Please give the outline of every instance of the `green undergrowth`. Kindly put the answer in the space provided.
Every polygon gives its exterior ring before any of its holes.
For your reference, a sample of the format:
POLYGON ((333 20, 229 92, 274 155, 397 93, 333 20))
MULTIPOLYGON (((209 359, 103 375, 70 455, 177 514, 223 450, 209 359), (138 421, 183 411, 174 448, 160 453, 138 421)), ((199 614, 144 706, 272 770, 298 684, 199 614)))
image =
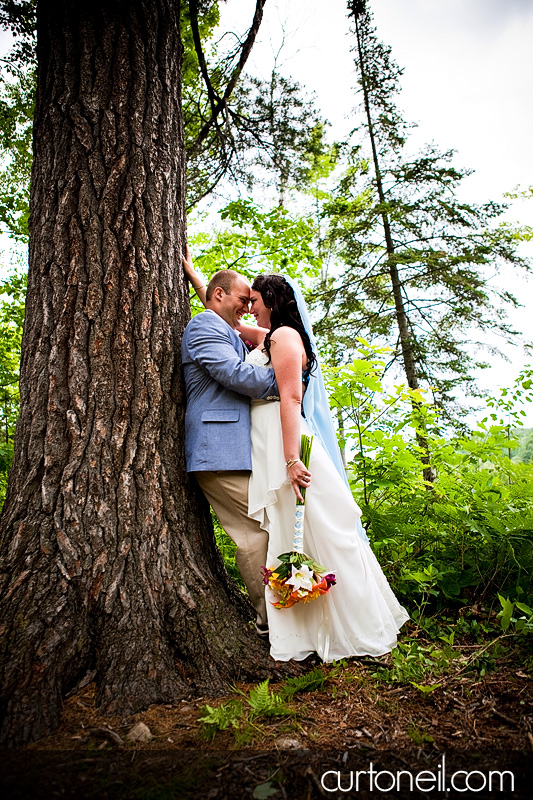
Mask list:
POLYGON ((221 526, 214 512, 211 509, 211 516, 216 544, 222 556, 226 569, 230 575, 237 584, 242 592, 246 593, 246 588, 237 565, 235 557, 237 546, 227 534, 221 526))
POLYGON ((209 740, 213 740, 218 732, 230 730, 233 734, 235 745, 241 747, 256 739, 258 734, 262 737, 264 733, 262 726, 264 722, 275 717, 283 717, 296 719, 301 712, 291 702, 297 693, 321 691, 329 678, 327 671, 317 668, 307 674, 287 679, 275 692, 270 686, 268 678, 246 693, 236 688, 234 690, 238 697, 227 700, 217 707, 206 705, 201 709, 203 715, 198 719, 202 724, 202 735, 209 740))
MULTIPOLYGON (((298 735, 309 718, 310 708, 317 704, 318 708, 338 699, 349 698, 353 689, 370 703, 383 703, 389 711, 395 703, 387 695, 399 690, 416 702, 422 701, 439 690, 453 691, 465 682, 471 685, 501 670, 520 670, 523 677, 533 677, 533 645, 531 611, 525 604, 517 605, 503 599, 498 612, 482 608, 463 609, 463 613, 455 618, 443 613, 408 623, 407 629, 400 635, 398 645, 389 655, 378 658, 345 659, 315 668, 305 674, 289 679, 273 688, 267 680, 245 692, 233 687, 233 696, 216 706, 206 705, 201 708, 201 736, 211 742, 222 734, 226 734, 225 743, 237 748, 256 745, 263 741, 283 735, 298 735)), ((418 731, 414 729, 407 734, 417 743, 418 731)))

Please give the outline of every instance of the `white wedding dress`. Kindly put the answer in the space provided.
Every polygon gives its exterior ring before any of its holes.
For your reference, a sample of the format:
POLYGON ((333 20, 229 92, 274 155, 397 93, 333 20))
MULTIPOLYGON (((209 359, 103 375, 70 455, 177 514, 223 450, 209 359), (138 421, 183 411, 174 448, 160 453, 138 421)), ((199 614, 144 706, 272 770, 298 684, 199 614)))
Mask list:
MULTIPOLYGON (((337 583, 328 593, 307 603, 299 603, 287 609, 279 609, 270 604, 277 599, 267 586, 266 595, 272 657, 276 660, 302 660, 315 651, 325 662, 358 655, 380 656, 395 647, 398 630, 409 617, 394 595, 368 543, 357 533, 356 526, 361 512, 329 457, 315 437, 313 443, 309 468, 312 478, 306 497, 303 551, 336 575, 337 583)), ((296 499, 287 476, 283 451, 279 402, 253 400, 251 407, 252 472, 249 485, 249 513, 269 534, 267 565, 270 569, 279 563, 277 556, 292 549, 296 499)), ((268 360, 267 355, 258 348, 247 354, 246 361, 258 368, 266 368, 268 360)), ((306 422, 302 418, 302 433, 312 434, 306 422)))

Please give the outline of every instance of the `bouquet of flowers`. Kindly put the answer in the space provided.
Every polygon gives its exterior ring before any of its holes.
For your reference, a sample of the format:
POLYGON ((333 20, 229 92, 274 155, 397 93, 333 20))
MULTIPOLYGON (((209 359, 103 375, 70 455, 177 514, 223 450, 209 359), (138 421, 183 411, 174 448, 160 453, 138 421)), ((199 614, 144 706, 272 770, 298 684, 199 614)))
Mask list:
MULTIPOLYGON (((278 556, 280 564, 273 568, 262 567, 263 581, 280 599, 272 604, 277 608, 290 608, 298 602, 308 602, 328 592, 336 582, 335 575, 319 564, 311 557, 305 554, 303 550, 303 539, 305 516, 305 498, 306 488, 301 488, 303 502, 297 501, 296 508, 293 547, 291 551, 278 556)), ((301 438, 300 459, 308 469, 313 438, 304 434, 301 438)))

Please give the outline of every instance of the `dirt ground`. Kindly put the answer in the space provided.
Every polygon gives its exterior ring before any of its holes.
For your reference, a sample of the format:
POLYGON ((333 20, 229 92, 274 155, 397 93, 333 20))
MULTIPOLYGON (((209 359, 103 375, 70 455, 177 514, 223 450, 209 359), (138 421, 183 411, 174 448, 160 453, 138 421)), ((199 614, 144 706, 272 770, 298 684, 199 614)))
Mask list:
MULTIPOLYGON (((253 737, 253 748, 273 750, 286 747, 285 739, 289 738, 305 749, 340 750, 354 747, 367 750, 410 749, 414 746, 430 745, 434 749, 493 751, 502 749, 530 751, 533 747, 533 679, 519 669, 503 668, 482 677, 463 676, 454 681, 440 681, 443 685, 425 696, 412 686, 380 685, 367 677, 373 668, 354 660, 340 674, 329 679, 323 690, 295 694, 291 703, 295 716, 262 719, 253 737)), ((207 703, 216 706, 236 694, 223 698, 199 698, 170 705, 154 706, 129 718, 106 717, 94 709, 94 686, 90 685, 66 701, 61 727, 52 735, 29 746, 28 750, 85 750, 89 747, 107 749, 114 747, 142 750, 230 749, 236 746, 232 730, 220 731, 211 743, 202 735, 201 710, 207 703), (148 743, 129 743, 125 737, 137 721, 146 724, 154 737, 148 743), (124 741, 121 745, 105 734, 106 729, 112 731, 124 741)), ((253 687, 242 684, 237 687, 246 693, 253 687)))
MULTIPOLYGON (((464 669, 471 656, 426 685, 391 682, 376 678, 380 666, 390 665, 390 656, 377 660, 356 658, 335 666, 310 667, 326 678, 319 689, 297 692, 286 702, 287 714, 239 718, 238 726, 216 731, 199 720, 207 704, 216 708, 232 698, 249 708, 245 700, 253 686, 240 685, 225 698, 199 698, 151 708, 130 717, 106 717, 94 708, 95 685, 89 685, 66 701, 61 726, 51 735, 15 753, 6 753, 1 765, 5 797, 64 797, 121 798, 206 798, 214 800, 273 797, 291 800, 319 797, 401 797, 402 793, 371 790, 368 783, 348 792, 349 782, 341 792, 324 785, 323 776, 329 769, 331 781, 353 779, 354 769, 366 770, 371 762, 386 770, 442 770, 443 754, 449 769, 513 769, 516 781, 512 791, 495 792, 500 797, 532 797, 530 783, 533 776, 533 678, 520 663, 520 652, 516 648, 492 662, 490 671, 464 669), (139 721, 149 728, 150 741, 130 741, 128 735, 139 721)), ((437 787, 429 796, 456 797, 495 797, 494 792, 439 792, 437 787)), ((405 797, 427 797, 428 791, 407 787, 405 797)), ((271 689, 277 693, 282 687, 272 683, 271 689)))

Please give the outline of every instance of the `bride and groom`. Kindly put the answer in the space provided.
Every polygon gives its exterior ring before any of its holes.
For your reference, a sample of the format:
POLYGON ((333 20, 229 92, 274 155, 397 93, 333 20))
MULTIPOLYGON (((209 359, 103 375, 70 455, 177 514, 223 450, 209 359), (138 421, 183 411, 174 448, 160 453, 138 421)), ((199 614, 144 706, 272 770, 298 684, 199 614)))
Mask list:
POLYGON ((205 288, 187 252, 184 269, 206 311, 195 316, 186 328, 181 346, 188 406, 185 417, 187 470, 193 473, 224 528, 237 545, 236 560, 257 615, 257 632, 270 638, 271 655, 275 660, 304 659, 314 651, 325 661, 358 655, 382 655, 395 647, 398 630, 408 617, 392 592, 369 545, 360 522, 361 513, 348 486, 337 445, 305 303, 295 282, 278 275, 259 275, 251 287, 245 278, 232 270, 220 270, 205 288), (296 499, 307 486, 304 543, 306 552, 336 573, 337 586, 319 599, 287 609, 276 609, 272 604, 277 599, 263 583, 260 567, 276 565, 278 555, 291 549, 296 499), (314 436, 309 469, 299 460, 301 432, 314 436), (242 318, 250 309, 258 325, 245 325, 242 318))

